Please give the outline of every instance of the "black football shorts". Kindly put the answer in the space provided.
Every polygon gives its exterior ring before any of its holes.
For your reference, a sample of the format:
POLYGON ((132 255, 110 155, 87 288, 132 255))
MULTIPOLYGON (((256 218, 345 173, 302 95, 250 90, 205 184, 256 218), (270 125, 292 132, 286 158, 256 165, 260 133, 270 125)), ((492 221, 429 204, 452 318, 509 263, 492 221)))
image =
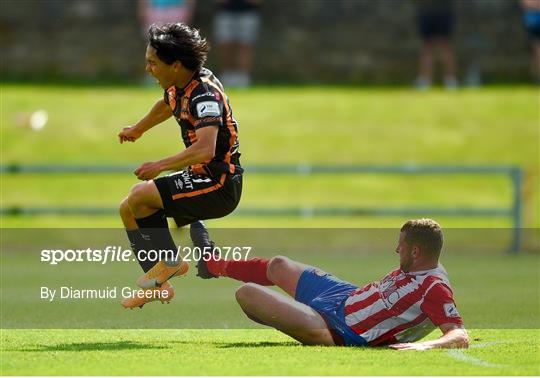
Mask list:
POLYGON ((240 200, 242 189, 242 174, 223 173, 215 176, 194 174, 191 170, 183 170, 154 180, 163 202, 166 216, 174 218, 179 227, 201 220, 225 217, 237 207, 240 200))

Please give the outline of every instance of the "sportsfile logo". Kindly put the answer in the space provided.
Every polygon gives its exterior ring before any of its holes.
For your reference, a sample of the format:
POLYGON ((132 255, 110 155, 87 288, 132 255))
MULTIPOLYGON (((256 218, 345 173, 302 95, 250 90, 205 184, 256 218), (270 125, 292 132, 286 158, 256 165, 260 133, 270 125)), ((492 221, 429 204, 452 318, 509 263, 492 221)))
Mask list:
POLYGON ((45 249, 41 250, 41 262, 47 262, 51 265, 57 265, 61 262, 95 262, 105 264, 108 262, 126 262, 132 260, 132 251, 128 249, 123 249, 119 246, 107 246, 103 249, 94 249, 90 248, 82 249, 45 249))

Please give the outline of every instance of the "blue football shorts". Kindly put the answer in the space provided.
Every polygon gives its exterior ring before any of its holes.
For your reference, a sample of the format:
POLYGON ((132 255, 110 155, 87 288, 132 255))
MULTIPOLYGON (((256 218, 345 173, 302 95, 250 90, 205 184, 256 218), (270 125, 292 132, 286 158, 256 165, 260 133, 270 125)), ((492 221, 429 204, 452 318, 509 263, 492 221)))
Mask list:
POLYGON ((337 278, 316 268, 310 267, 303 272, 299 279, 295 295, 296 300, 311 307, 322 316, 333 333, 338 335, 346 346, 361 346, 368 345, 367 341, 358 335, 345 323, 344 308, 346 300, 352 292, 359 287, 337 278))

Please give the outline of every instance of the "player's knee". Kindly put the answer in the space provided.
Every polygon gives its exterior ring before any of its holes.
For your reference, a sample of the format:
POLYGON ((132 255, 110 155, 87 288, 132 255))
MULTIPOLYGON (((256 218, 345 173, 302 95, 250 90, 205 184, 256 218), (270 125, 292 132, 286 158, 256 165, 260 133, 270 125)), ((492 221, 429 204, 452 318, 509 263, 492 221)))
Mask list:
POLYGON ((291 261, 290 259, 284 256, 279 255, 270 259, 267 269, 267 278, 273 282, 276 282, 276 280, 279 280, 280 276, 282 276, 286 270, 286 268, 290 265, 291 261))
POLYGON ((335 345, 331 335, 327 329, 308 329, 303 331, 304 334, 302 338, 302 343, 305 345, 329 345, 327 346, 335 345))
POLYGON ((146 183, 139 183, 132 187, 129 194, 127 199, 128 205, 131 209, 136 208, 144 204, 147 192, 147 187, 146 183))
POLYGON ((252 302, 258 290, 257 284, 251 283, 246 283, 243 285, 238 289, 237 290, 235 294, 235 298, 242 308, 245 308, 248 304, 252 302))
POLYGON ((126 197, 121 203, 119 208, 119 212, 122 219, 127 219, 125 218, 133 217, 131 210, 129 206, 128 200, 126 197))

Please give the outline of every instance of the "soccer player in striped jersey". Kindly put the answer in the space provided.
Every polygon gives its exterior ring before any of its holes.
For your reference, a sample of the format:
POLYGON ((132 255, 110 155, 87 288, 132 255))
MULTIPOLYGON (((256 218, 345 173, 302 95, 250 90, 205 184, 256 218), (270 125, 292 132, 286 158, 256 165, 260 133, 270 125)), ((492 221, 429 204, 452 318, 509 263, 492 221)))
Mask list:
POLYGON ((150 26, 146 54, 146 71, 155 78, 164 91, 164 96, 156 102, 147 114, 133 126, 123 128, 118 135, 120 143, 137 141, 146 131, 173 116, 180 127, 180 134, 186 149, 176 154, 154 161, 144 163, 133 172, 143 182, 134 186, 120 207, 120 214, 132 247, 145 274, 138 281, 138 285, 156 293, 141 299, 136 298, 124 300, 122 304, 127 308, 141 307, 148 302, 165 296, 169 302, 175 292, 167 281, 172 276, 185 274, 189 266, 176 255, 177 248, 168 228, 167 217, 174 218, 178 226, 191 224, 202 229, 200 220, 223 217, 232 212, 239 203, 242 189, 242 170, 239 159, 238 127, 226 94, 219 80, 204 65, 210 46, 197 30, 181 23, 169 23, 150 26), (171 251, 170 257, 158 261, 148 261, 142 252, 149 250, 171 251), (169 175, 157 178, 162 172, 173 171, 169 175))
POLYGON ((283 256, 277 256, 269 260, 257 258, 245 261, 227 261, 215 259, 206 262, 206 269, 216 277, 224 276, 247 282, 236 293, 236 299, 247 316, 254 321, 275 328, 308 345, 380 346, 385 345, 401 350, 412 349, 421 350, 435 348, 468 348, 468 335, 456 307, 446 271, 438 262, 443 242, 442 230, 435 221, 428 219, 406 221, 401 230, 396 250, 401 265, 378 281, 359 287, 339 279, 317 268, 300 263, 283 256), (417 342, 437 327, 442 331, 442 336, 434 340, 417 342), (264 287, 276 284, 287 293, 290 297, 264 287))

